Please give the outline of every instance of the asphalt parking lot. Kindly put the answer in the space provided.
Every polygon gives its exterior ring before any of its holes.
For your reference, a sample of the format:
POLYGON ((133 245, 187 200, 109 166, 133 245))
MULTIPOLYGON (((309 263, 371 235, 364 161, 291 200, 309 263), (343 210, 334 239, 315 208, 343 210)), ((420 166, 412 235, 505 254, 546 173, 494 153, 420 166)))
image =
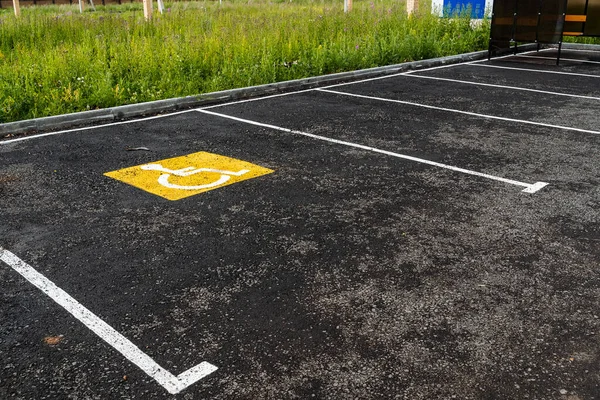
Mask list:
POLYGON ((558 67, 555 49, 545 51, 415 71, 381 78, 214 106, 123 123, 0 141, 0 399, 544 399, 577 400, 600 398, 600 53, 565 49, 558 67))

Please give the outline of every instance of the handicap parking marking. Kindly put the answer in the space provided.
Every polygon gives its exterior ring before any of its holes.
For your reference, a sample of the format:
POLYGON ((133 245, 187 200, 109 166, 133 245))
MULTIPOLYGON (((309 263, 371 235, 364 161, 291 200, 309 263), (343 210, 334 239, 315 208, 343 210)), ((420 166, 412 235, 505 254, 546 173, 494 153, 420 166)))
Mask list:
POLYGON ((220 155, 206 152, 198 152, 190 154, 135 166, 105 173, 104 175, 123 182, 156 195, 172 201, 178 200, 246 180, 268 174, 273 173, 273 170, 244 161, 220 155))

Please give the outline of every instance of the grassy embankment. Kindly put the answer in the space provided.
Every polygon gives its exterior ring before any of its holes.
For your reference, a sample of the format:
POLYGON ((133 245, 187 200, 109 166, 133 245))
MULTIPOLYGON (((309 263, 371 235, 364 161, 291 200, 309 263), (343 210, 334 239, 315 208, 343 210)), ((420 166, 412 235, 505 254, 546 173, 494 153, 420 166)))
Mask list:
POLYGON ((440 19, 427 14, 407 18, 403 0, 354 1, 354 11, 344 15, 342 0, 299 0, 280 2, 255 0, 244 2, 223 2, 167 3, 168 11, 163 15, 157 14, 151 23, 144 22, 141 3, 118 6, 97 7, 98 11, 79 14, 75 6, 48 6, 22 9, 22 17, 18 20, 6 9, 0 11, 0 123, 38 117, 195 94, 390 64, 484 49, 487 45, 488 23, 473 29, 467 19, 440 19))

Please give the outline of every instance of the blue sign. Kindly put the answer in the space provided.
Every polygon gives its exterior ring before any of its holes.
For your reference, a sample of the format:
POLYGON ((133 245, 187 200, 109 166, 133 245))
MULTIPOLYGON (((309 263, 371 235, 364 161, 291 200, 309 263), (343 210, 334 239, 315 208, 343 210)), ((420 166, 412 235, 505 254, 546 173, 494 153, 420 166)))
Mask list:
POLYGON ((470 10, 470 15, 472 19, 483 19, 485 14, 486 4, 486 0, 443 0, 443 17, 453 17, 459 15, 463 15, 470 10))

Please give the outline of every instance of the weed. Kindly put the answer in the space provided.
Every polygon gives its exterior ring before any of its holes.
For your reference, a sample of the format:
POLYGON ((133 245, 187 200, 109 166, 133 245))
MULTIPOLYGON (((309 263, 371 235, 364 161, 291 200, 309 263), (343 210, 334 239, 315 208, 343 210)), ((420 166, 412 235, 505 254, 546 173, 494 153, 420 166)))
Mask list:
POLYGON ((355 0, 353 12, 343 13, 343 2, 330 0, 295 0, 291 1, 236 0, 223 2, 179 2, 166 4, 168 11, 149 22, 144 21, 141 3, 105 6, 79 15, 76 6, 43 6, 23 8, 21 18, 16 19, 6 9, 0 13, 0 123, 18 120, 196 94, 397 63, 484 49, 487 45, 489 24, 472 27, 468 18, 438 18, 427 13, 410 17, 406 15, 404 2, 396 0, 355 0))

